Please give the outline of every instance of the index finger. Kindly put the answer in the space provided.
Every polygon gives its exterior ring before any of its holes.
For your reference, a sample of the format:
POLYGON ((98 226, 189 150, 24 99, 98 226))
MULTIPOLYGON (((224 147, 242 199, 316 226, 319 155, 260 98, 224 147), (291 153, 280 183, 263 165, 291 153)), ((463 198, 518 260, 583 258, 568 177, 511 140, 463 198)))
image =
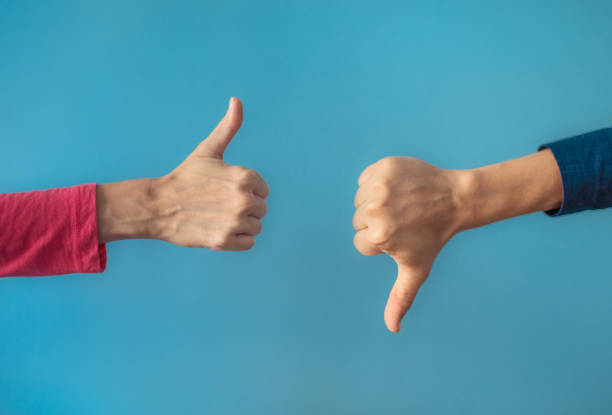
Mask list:
POLYGON ((356 209, 360 207, 361 205, 367 201, 370 196, 371 191, 371 187, 372 187, 370 183, 366 183, 365 185, 359 187, 355 195, 354 200, 354 205, 356 209))
POLYGON ((373 172, 375 164, 371 164, 364 169, 358 179, 358 185, 361 186, 368 182, 373 176, 373 172))
POLYGON ((260 174, 256 171, 252 171, 254 172, 253 193, 258 196, 262 198, 267 198, 270 192, 269 186, 267 184, 260 174))

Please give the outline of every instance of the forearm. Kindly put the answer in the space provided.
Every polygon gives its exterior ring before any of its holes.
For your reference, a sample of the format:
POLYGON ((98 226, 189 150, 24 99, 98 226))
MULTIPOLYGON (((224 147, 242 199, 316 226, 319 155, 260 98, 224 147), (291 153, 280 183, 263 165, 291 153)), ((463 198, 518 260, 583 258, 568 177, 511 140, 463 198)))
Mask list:
POLYGON ((555 158, 550 150, 544 150, 527 156, 463 172, 464 177, 465 189, 461 198, 464 208, 465 217, 463 221, 462 230, 473 228, 510 218, 538 211, 549 211, 560 207, 563 197, 563 185, 561 175, 555 158))
POLYGON ((139 179, 98 185, 96 190, 98 226, 98 236, 100 243, 105 243, 120 240, 141 238, 152 238, 151 225, 155 217, 155 210, 153 206, 153 179, 139 179))

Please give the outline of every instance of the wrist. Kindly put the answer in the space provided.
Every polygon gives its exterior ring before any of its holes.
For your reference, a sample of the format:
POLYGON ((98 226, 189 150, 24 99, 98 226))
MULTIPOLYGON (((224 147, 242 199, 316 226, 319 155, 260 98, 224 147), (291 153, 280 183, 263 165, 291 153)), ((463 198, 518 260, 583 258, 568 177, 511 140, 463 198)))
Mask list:
POLYGON ((176 202, 176 178, 172 173, 159 178, 149 179, 145 205, 149 220, 146 221, 146 231, 148 238, 167 241, 171 241, 174 235, 178 232, 179 226, 176 221, 176 216, 182 209, 181 204, 176 202))
POLYGON ((469 170, 452 170, 450 171, 454 179, 454 197, 456 209, 456 223, 457 233, 474 227, 478 220, 478 212, 476 200, 479 193, 479 180, 480 173, 474 168, 469 170))
POLYGON ((156 208, 154 187, 155 179, 139 179, 120 182, 97 185, 96 193, 97 201, 98 231, 99 242, 103 243, 127 239, 146 239, 155 238, 154 225, 156 214, 156 208))
POLYGON ((563 193, 563 185, 558 166, 552 154, 548 149, 521 158, 474 169, 457 171, 461 178, 458 192, 460 196, 462 213, 461 230, 469 229, 489 224, 498 221, 534 212, 552 210, 558 208, 561 204, 563 193))

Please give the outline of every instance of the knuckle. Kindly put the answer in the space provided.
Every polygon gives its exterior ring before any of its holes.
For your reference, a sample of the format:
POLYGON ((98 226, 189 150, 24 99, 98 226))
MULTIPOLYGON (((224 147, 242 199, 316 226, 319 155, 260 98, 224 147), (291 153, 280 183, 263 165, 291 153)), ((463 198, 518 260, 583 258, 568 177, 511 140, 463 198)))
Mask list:
POLYGON ((254 207, 255 202, 253 196, 247 193, 241 193, 236 199, 235 204, 237 213, 240 215, 245 213, 254 207))
POLYGON ((381 159, 377 162, 378 167, 389 167, 390 165, 393 161, 393 156, 388 156, 381 159))
POLYGON ((392 198, 391 199, 392 192, 389 186, 385 186, 380 189, 378 197, 382 200, 381 204, 387 204, 392 198))
POLYGON ((225 234, 224 233, 225 238, 229 239, 229 237, 233 234, 238 233, 238 232, 242 227, 242 221, 240 217, 239 216, 231 219, 227 222, 227 228, 225 234))
POLYGON ((389 179, 383 178, 372 185, 372 192, 380 199, 384 200, 388 200, 390 196, 391 192, 391 183, 389 179))
POLYGON ((239 172, 238 173, 237 178, 238 184, 244 187, 247 187, 253 185, 257 180, 257 174, 256 172, 252 170, 247 168, 241 167, 239 172))
POLYGON ((381 216, 384 212, 384 207, 383 203, 379 200, 378 200, 370 202, 366 207, 365 210, 365 214, 370 217, 376 217, 381 216))
POLYGON ((241 176, 246 174, 246 170, 247 172, 249 169, 243 166, 242 166, 236 165, 238 166, 232 166, 232 167, 234 171, 234 175, 236 178, 240 178, 241 176))
POLYGON ((392 226, 387 222, 382 222, 372 230, 370 235, 370 239, 374 244, 379 245, 386 245, 390 240, 392 236, 393 232, 392 226))
POLYGON ((382 159, 377 162, 379 168, 384 172, 388 172, 394 170, 397 165, 399 160, 398 157, 393 156, 389 156, 382 159))
POLYGON ((387 242, 388 238, 388 237, 384 230, 382 229, 377 229, 372 231, 371 235, 371 239, 374 244, 379 245, 383 245, 387 242))
POLYGON ((359 238, 359 234, 356 234, 353 239, 353 243, 358 252, 365 256, 370 256, 376 254, 378 250, 370 242, 363 238, 359 238))
POLYGON ((217 237, 218 238, 214 238, 213 242, 211 244, 211 249, 216 251, 223 250, 223 244, 221 238, 217 237))
POLYGON ((230 230, 228 230, 224 232, 220 232, 215 239, 215 241, 214 246, 215 246, 217 250, 225 250, 229 248, 231 242, 231 238, 232 234, 230 230))

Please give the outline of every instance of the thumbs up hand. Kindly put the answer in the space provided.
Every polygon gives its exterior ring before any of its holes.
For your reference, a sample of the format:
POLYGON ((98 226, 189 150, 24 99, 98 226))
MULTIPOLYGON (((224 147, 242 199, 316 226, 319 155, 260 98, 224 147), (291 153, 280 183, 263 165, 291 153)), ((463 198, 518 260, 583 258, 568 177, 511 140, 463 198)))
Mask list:
POLYGON ((207 138, 171 173, 158 179, 151 186, 152 196, 156 202, 156 219, 152 225, 154 237, 182 246, 210 248, 216 250, 249 250, 254 244, 254 236, 260 233, 262 226, 261 220, 267 212, 267 206, 265 200, 269 193, 269 187, 258 173, 247 168, 229 165, 222 160, 224 152, 241 126, 243 115, 242 103, 236 98, 232 98, 225 116, 207 138))
POLYGON ((436 257, 442 248, 462 227, 464 213, 461 189, 465 187, 465 179, 462 171, 444 170, 417 159, 406 157, 387 157, 366 168, 359 178, 359 187, 355 199, 356 211, 352 222, 357 232, 354 238, 354 244, 358 251, 368 256, 386 253, 394 259, 398 267, 398 274, 389 296, 384 315, 385 322, 390 332, 400 331, 401 320, 412 304, 419 289, 426 279, 436 257))

